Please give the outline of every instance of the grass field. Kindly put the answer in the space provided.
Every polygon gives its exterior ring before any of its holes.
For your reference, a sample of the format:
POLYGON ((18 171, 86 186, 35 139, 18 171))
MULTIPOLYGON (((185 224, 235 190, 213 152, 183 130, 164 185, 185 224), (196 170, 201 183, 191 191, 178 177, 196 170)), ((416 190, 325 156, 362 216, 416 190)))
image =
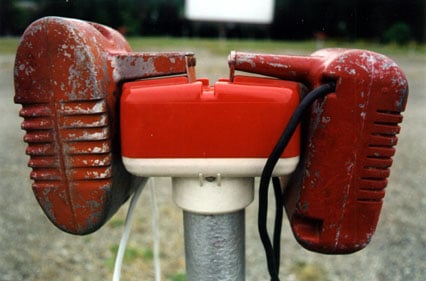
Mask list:
MULTIPOLYGON (((302 41, 283 41, 261 40, 251 40, 245 39, 241 40, 233 39, 224 40, 216 39, 183 38, 167 37, 131 37, 127 39, 134 51, 189 51, 204 50, 216 55, 227 55, 230 50, 251 51, 277 53, 286 53, 290 52, 311 53, 317 49, 317 45, 314 40, 302 41)), ((403 47, 392 44, 385 45, 367 41, 359 41, 353 42, 333 40, 329 40, 324 43, 324 48, 334 47, 364 49, 375 51, 387 55, 402 55, 407 54, 426 55, 426 45, 413 43, 403 47)), ((0 54, 9 54, 15 52, 19 43, 19 38, 0 38, 0 54)))

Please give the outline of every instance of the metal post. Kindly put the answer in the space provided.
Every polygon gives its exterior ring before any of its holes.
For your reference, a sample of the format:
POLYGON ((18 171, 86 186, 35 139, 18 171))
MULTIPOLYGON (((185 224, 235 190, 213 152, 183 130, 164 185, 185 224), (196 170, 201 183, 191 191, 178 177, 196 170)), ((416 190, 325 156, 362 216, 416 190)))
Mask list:
POLYGON ((201 175, 197 178, 173 178, 173 196, 175 203, 184 210, 184 228, 186 271, 188 281, 215 281, 220 280, 245 281, 245 208, 253 201, 254 193, 254 178, 234 178, 228 177, 222 178, 219 173, 214 177, 205 177, 201 175))
POLYGON ((205 215, 184 211, 184 229, 187 281, 213 281, 222 280, 245 281, 245 210, 243 209, 232 213, 216 215, 205 215))

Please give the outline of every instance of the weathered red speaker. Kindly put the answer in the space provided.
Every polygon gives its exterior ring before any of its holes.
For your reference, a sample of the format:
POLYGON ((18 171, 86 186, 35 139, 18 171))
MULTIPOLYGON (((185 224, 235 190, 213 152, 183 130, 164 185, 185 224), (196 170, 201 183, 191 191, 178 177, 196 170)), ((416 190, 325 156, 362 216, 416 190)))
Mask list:
POLYGON ((229 60, 232 77, 235 70, 251 72, 304 83, 310 90, 326 82, 336 81, 336 91, 322 99, 315 102, 304 121, 302 131, 302 158, 284 193, 285 206, 292 229, 298 241, 307 249, 328 254, 350 253, 361 249, 367 245, 375 231, 380 213, 397 140, 396 136, 400 130, 399 124, 402 120, 401 112, 405 109, 408 93, 407 81, 401 69, 390 59, 380 54, 361 50, 327 49, 313 53, 311 56, 290 56, 241 53, 232 53, 229 60))
POLYGON ((20 115, 24 118, 22 127, 26 132, 24 139, 28 144, 27 152, 30 156, 29 165, 32 169, 33 189, 36 198, 51 221, 62 230, 76 234, 86 234, 96 230, 119 208, 132 192, 138 180, 124 169, 121 158, 119 123, 119 101, 122 82, 142 78, 176 74, 186 75, 189 66, 195 62, 190 53, 131 53, 128 43, 117 31, 99 24, 64 18, 48 17, 39 20, 30 25, 24 33, 17 52, 15 64, 15 102, 23 105, 20 115))

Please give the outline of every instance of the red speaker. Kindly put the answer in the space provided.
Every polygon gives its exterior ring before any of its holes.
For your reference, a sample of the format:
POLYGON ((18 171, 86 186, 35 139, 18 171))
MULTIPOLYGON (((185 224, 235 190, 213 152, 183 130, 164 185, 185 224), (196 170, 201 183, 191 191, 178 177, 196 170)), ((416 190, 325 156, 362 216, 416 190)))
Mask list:
POLYGON ((408 93, 407 81, 401 69, 390 59, 380 54, 361 50, 327 49, 315 53, 310 56, 289 56, 242 53, 232 53, 230 57, 231 77, 236 69, 303 83, 311 89, 330 81, 336 82, 336 91, 313 104, 302 125, 301 161, 284 192, 285 207, 293 231, 297 240, 307 249, 323 253, 333 254, 350 253, 361 249, 367 245, 375 231, 378 221, 392 161, 402 118, 401 112, 405 109, 408 93))
POLYGON ((86 234, 97 230, 125 202, 138 182, 137 178, 129 174, 124 168, 121 158, 119 119, 119 103, 122 82, 141 78, 180 74, 185 75, 194 58, 189 53, 131 53, 128 43, 117 31, 102 25, 78 20, 54 17, 47 17, 39 20, 30 25, 24 33, 17 52, 15 63, 15 102, 23 105, 20 114, 24 119, 22 127, 26 132, 23 140, 28 143, 26 153, 30 156, 29 165, 32 169, 33 189, 35 196, 49 219, 62 230, 75 234, 86 234))

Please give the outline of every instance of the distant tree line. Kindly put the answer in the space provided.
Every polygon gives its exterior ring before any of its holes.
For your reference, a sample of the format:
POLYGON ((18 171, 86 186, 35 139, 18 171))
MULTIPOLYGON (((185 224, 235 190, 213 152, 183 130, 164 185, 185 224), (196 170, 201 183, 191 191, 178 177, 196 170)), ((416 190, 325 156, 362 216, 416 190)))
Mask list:
POLYGON ((272 24, 264 25, 229 23, 190 22, 185 19, 184 10, 185 0, 31 0, 0 0, 0 35, 20 35, 27 25, 38 18, 50 15, 71 17, 98 22, 119 29, 129 35, 141 35, 150 36, 154 35, 212 37, 224 34, 228 37, 248 38, 295 39, 308 39, 318 35, 336 38, 353 39, 367 39, 380 40, 384 42, 394 41, 402 44, 411 40, 426 42, 426 0, 275 0, 275 12, 272 24))

